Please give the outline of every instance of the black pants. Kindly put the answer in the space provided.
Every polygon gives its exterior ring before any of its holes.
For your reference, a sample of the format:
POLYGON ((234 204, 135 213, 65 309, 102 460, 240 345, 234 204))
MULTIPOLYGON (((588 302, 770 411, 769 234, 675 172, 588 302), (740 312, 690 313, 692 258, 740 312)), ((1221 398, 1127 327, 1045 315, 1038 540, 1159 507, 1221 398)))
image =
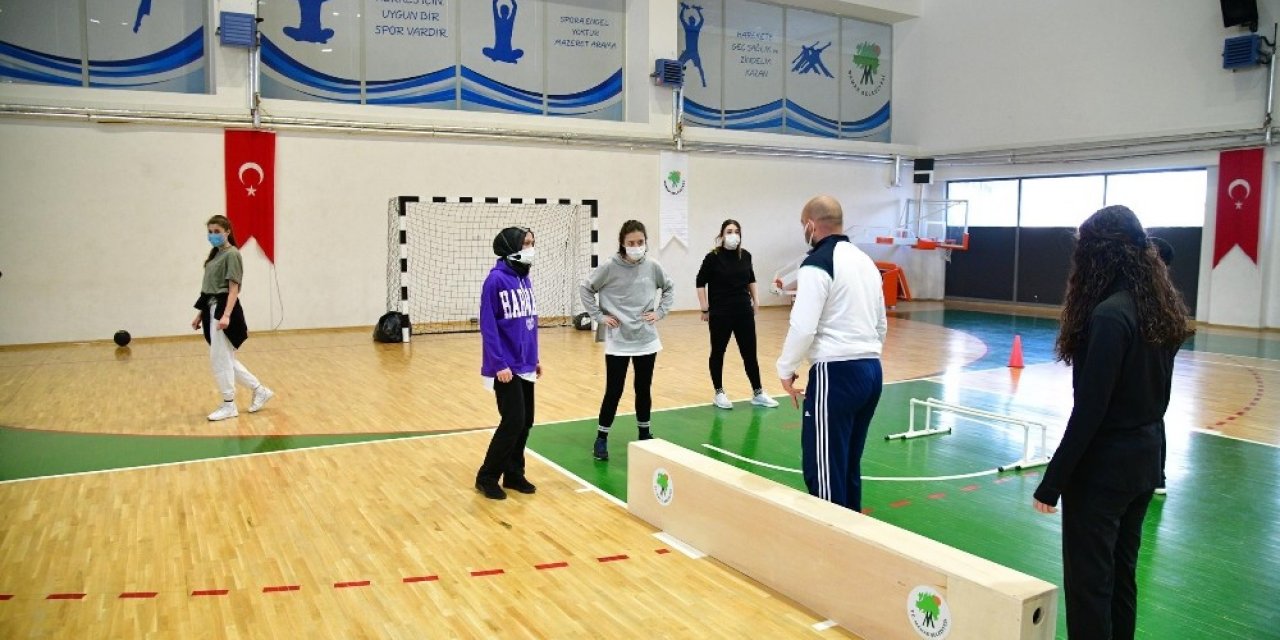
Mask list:
POLYGON ((1152 496, 1152 491, 1125 491, 1089 486, 1069 486, 1062 496, 1064 580, 1069 638, 1076 639, 1131 640, 1135 635, 1137 594, 1136 571, 1143 521, 1152 496))
POLYGON ((534 383, 514 375, 510 382, 504 383, 495 379, 494 384, 495 397, 500 415, 500 422, 492 438, 483 463, 477 475, 477 482, 496 483, 500 476, 505 476, 508 481, 523 478, 525 468, 524 451, 534 419, 534 383))
POLYGON ((635 374, 634 380, 635 409, 638 422, 649 422, 652 404, 651 395, 651 386, 657 353, 641 356, 624 356, 606 355, 606 388, 600 411, 598 424, 606 428, 611 427, 617 412, 618 405, 624 389, 628 363, 634 363, 635 374))
POLYGON ((746 373, 754 391, 762 388, 760 372, 757 356, 756 328, 753 313, 749 309, 745 312, 729 313, 712 313, 709 318, 711 350, 708 361, 710 373, 714 388, 718 390, 723 388, 723 363, 730 336, 736 337, 739 352, 744 363, 746 373))

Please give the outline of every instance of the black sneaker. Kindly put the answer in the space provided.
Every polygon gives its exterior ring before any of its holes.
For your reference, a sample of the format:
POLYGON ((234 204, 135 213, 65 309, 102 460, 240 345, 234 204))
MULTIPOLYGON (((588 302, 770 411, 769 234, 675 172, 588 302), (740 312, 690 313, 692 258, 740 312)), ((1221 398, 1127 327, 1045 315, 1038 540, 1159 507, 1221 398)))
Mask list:
POLYGON ((525 494, 534 494, 536 491, 536 486, 523 477, 513 479, 505 478, 501 486, 525 494))
POLYGON ((503 500, 507 498, 506 492, 495 482, 491 483, 486 483, 477 481, 475 485, 476 490, 481 493, 487 498, 495 500, 503 500))
POLYGON ((639 433, 638 438, 641 441, 654 439, 650 431, 644 431, 639 433))
POLYGON ((597 438, 595 441, 593 451, 593 455, 596 460, 605 461, 609 460, 608 445, 607 439, 597 438))

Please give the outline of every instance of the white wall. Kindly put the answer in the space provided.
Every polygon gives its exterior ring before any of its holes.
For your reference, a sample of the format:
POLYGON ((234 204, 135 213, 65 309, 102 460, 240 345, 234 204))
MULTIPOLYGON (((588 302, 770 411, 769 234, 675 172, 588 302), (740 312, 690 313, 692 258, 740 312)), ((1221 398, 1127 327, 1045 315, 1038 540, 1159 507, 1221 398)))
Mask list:
MULTIPOLYGON (((700 139, 911 155, 922 144, 928 153, 1255 126, 1262 120, 1262 73, 1231 74, 1218 68, 1223 30, 1216 3, 1185 0, 1047 2, 1040 0, 918 0, 923 17, 895 24, 894 137, 905 145, 821 141, 793 137, 702 131, 689 132, 700 139)), ((0 344, 107 338, 118 327, 142 336, 180 334, 189 321, 204 252, 203 219, 222 210, 222 129, 4 119, 0 125, 0 344)), ((489 142, 370 133, 309 133, 290 130, 278 134, 277 259, 284 328, 370 325, 384 306, 385 200, 400 194, 558 196, 601 200, 603 247, 623 219, 638 217, 657 231, 657 151, 489 142)), ((694 154, 691 158, 691 248, 672 246, 658 256, 679 280, 678 308, 693 309, 692 277, 722 218, 739 218, 762 280, 803 250, 796 218, 803 201, 818 193, 834 193, 844 202, 850 225, 893 226, 909 188, 888 188, 890 168, 883 164, 761 156, 694 154)), ((675 55, 675 0, 633 0, 628 3, 628 120, 622 123, 274 101, 265 105, 271 115, 615 135, 663 141, 670 133, 670 93, 647 84, 651 59, 675 55)), ((202 96, 0 85, 0 103, 245 114, 244 53, 216 48, 216 94, 202 96)), ((1276 233, 1276 155, 1269 156, 1271 194, 1256 292, 1262 325, 1280 327, 1280 234, 1276 233)), ((871 247, 873 257, 903 263, 917 297, 941 297, 943 266, 939 253, 871 247)), ((248 249, 245 299, 252 328, 262 330, 281 320, 268 295, 270 274, 259 251, 248 249)), ((938 178, 1081 172, 1082 165, 942 169, 938 178)), ((1216 154, 1118 163, 1128 169, 1214 165, 1216 154)), ((1226 283, 1215 288, 1220 301, 1247 295, 1226 283)), ((1265 23, 1280 14, 1277 0, 1260 1, 1265 23)), ((1202 273, 1201 295, 1210 295, 1207 271, 1202 273)))
MULTIPOLYGON (((1068 2, 1044 0, 923 0, 923 19, 905 22, 895 27, 895 73, 901 82, 895 86, 894 141, 925 146, 934 153, 1046 143, 1143 136, 1173 132, 1219 130, 1261 126, 1265 102, 1265 72, 1232 73, 1221 69, 1222 40, 1241 31, 1222 27, 1219 3, 1208 0, 1075 0, 1068 2)), ((1263 32, 1270 38, 1272 21, 1280 20, 1280 0, 1258 0, 1263 32)))
MULTIPOLYGON (((1184 133, 1251 129, 1260 131, 1265 113, 1267 68, 1234 73, 1221 69, 1222 41, 1243 31, 1222 28, 1219 3, 1196 0, 1081 0, 1074 2, 1007 0, 924 0, 923 19, 902 23, 895 28, 895 141, 920 145, 926 154, 941 155, 976 150, 1010 149, 1129 139, 1184 133)), ((1217 153, 1194 153, 1103 162, 1026 165, 941 166, 939 180, 1198 167, 1210 168, 1197 316, 1201 321, 1252 327, 1280 327, 1280 236, 1277 232, 1277 151, 1269 151, 1258 265, 1237 252, 1212 269, 1217 153)), ((1261 32, 1270 37, 1272 23, 1280 18, 1280 0, 1259 0, 1261 32)))

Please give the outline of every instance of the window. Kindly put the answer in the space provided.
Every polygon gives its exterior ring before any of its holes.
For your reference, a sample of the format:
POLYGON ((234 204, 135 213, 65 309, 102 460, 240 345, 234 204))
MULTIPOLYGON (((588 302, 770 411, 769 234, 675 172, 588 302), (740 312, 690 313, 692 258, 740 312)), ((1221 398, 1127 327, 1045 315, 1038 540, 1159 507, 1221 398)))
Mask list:
MULTIPOLYGON (((953 181, 947 183, 947 199, 969 201, 969 227, 1018 226, 1040 228, 1075 228, 1099 208, 1115 204, 1126 205, 1137 214, 1145 228, 1203 227, 1207 192, 1207 172, 1203 169, 1180 170, 1012 179, 953 181)), ((957 226, 960 221, 953 217, 947 223, 957 226)))
POLYGON ((1204 169, 1145 173, 1112 174, 1107 176, 1106 205, 1119 204, 1127 206, 1136 213, 1144 227, 1202 227, 1204 223, 1207 189, 1207 173, 1204 169))
POLYGON ((1105 178, 1100 175, 1023 179, 1020 207, 1020 227, 1077 227, 1090 215, 1103 206, 1104 198, 1105 178))
MULTIPOLYGON (((947 186, 947 199, 952 200, 968 200, 968 227, 1015 227, 1018 222, 1018 180, 992 180, 990 181, 950 182, 947 186)), ((959 211, 950 211, 948 222, 948 226, 961 226, 963 222, 959 217, 959 211)))

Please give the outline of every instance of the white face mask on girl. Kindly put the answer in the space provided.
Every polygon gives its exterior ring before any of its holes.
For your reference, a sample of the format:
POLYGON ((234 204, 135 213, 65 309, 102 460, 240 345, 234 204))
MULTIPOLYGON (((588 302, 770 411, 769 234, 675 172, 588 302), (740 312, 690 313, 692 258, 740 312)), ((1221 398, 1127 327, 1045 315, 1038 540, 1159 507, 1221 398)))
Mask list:
POLYGON ((741 238, 739 234, 725 234, 723 237, 723 247, 729 250, 735 250, 740 246, 741 238))
POLYGON ((536 253, 536 248, 531 246, 523 249, 518 253, 514 254, 509 258, 526 265, 531 265, 534 261, 536 253))
POLYGON ((631 246, 625 247, 625 251, 628 258, 633 261, 637 261, 645 256, 647 247, 644 244, 639 246, 631 246))

